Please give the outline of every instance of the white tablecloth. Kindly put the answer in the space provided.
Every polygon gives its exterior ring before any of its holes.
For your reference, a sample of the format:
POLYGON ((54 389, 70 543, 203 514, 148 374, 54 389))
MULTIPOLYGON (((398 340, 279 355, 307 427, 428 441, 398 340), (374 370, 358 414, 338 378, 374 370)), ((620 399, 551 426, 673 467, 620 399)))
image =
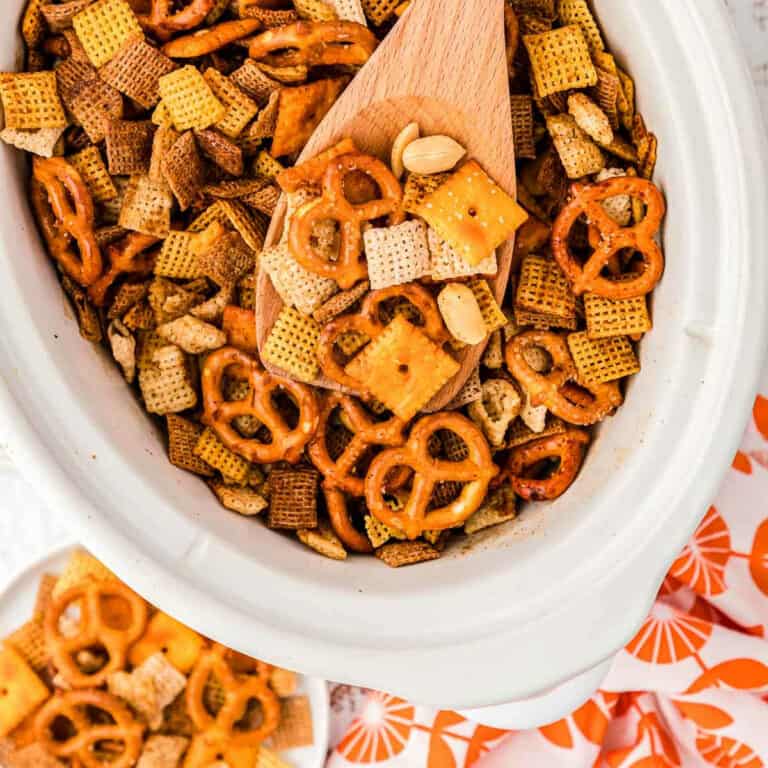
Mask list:
MULTIPOLYGON (((36 499, 34 490, 23 481, 6 460, 0 442, 0 591, 19 570, 68 539, 66 523, 59 518, 55 510, 47 510, 36 499)), ((754 78, 759 90, 765 117, 768 123, 768 0, 725 0, 730 9, 741 38, 754 78)))

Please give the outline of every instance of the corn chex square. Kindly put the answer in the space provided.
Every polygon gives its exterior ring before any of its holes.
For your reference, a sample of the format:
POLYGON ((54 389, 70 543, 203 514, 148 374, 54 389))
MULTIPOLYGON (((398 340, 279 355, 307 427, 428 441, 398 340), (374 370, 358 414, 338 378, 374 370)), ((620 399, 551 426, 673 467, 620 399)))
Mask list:
POLYGON ((293 258, 286 242, 262 251, 259 264, 269 276, 275 289, 285 303, 296 308, 304 315, 310 315, 337 291, 337 285, 333 280, 319 276, 307 270, 293 258))
POLYGON ((264 361, 278 367, 301 381, 310 382, 316 378, 319 372, 317 357, 317 350, 321 329, 319 324, 312 318, 304 315, 292 307, 285 306, 281 311, 267 339, 263 352, 264 361))
POLYGON ((606 163, 604 155, 600 148, 578 124, 572 116, 567 114, 560 114, 547 117, 547 127, 567 175, 571 179, 579 179, 585 176, 598 173, 605 168, 606 163))
POLYGON ((270 746, 278 751, 312 745, 314 741, 311 706, 308 696, 292 696, 281 701, 281 711, 279 725, 270 738, 270 746))
POLYGON ((458 372, 460 364, 401 315, 397 315, 386 329, 346 366, 345 371, 361 383, 363 389, 369 392, 399 417, 407 421, 426 405, 437 392, 458 372))
POLYGON ((64 128, 68 123, 57 89, 57 79, 55 73, 51 71, 30 73, 0 73, 0 97, 3 106, 6 128, 27 131, 48 128, 64 128))
POLYGON ((584 296, 585 316, 588 336, 592 339, 597 339, 618 336, 632 336, 646 333, 651 330, 652 324, 649 315, 645 296, 630 299, 612 300, 587 292, 584 296))
POLYGON ((205 129, 223 119, 228 109, 217 99, 206 80, 194 66, 188 65, 161 77, 159 81, 159 90, 162 101, 178 131, 184 131, 190 129, 205 129))
POLYGON ((215 121, 216 128, 230 138, 235 139, 240 135, 246 126, 256 115, 259 110, 258 105, 233 82, 227 77, 214 68, 209 68, 203 76, 214 96, 225 108, 225 114, 215 121))
POLYGON ((579 25, 569 25, 539 34, 524 35, 523 40, 529 55, 537 96, 541 98, 572 89, 580 89, 597 85, 597 73, 590 54, 590 49, 579 25))
POLYGON ((401 0, 361 0, 361 4, 363 8, 365 15, 374 25, 379 26, 393 16, 396 8, 400 5, 401 0))
POLYGON ((429 175, 425 175, 414 173, 409 173, 406 178, 403 193, 403 200, 402 205, 404 210, 409 213, 416 215, 418 214, 418 208, 426 197, 427 197, 437 190, 442 184, 450 178, 450 173, 442 173, 429 175))
POLYGON ((469 160, 432 194, 425 198, 416 211, 463 259, 472 265, 477 265, 512 235, 528 217, 527 213, 489 177, 476 161, 469 160))
POLYGON ((206 427, 200 436, 193 451, 194 455, 210 466, 218 470, 225 477, 238 483, 245 484, 250 470, 250 464, 228 448, 221 442, 212 429, 206 427))
POLYGON ((194 233, 177 231, 171 231, 164 241, 155 263, 154 271, 156 275, 179 279, 192 279, 202 276, 202 272, 199 266, 197 256, 193 251, 191 246, 194 240, 194 233))
POLYGON ((576 301, 568 282, 559 266, 554 260, 536 256, 527 256, 523 262, 517 288, 515 302, 516 307, 527 311, 546 314, 563 320, 561 327, 576 327, 576 301))
POLYGON ((117 198, 118 192, 106 167, 98 146, 91 146, 67 158, 71 165, 79 172, 89 189, 95 201, 101 203, 117 198))
POLYGON ((495 250, 479 263, 473 266, 466 261, 432 229, 428 228, 427 238, 430 255, 430 261, 429 274, 432 279, 439 282, 475 275, 495 276, 498 271, 498 264, 495 250))
POLYGON ((559 11, 561 22, 565 25, 576 25, 580 27, 591 53, 605 51, 605 45, 598 25, 589 7, 587 0, 560 0, 559 11))
POLYGON ((590 339, 586 332, 571 333, 566 339, 580 378, 586 383, 605 383, 638 373, 640 369, 640 364, 627 337, 614 337, 598 339, 590 339))
POLYGON ((392 227, 370 228, 364 234, 365 251, 371 288, 375 290, 415 281, 429 273, 430 257, 426 234, 426 228, 423 222, 414 219, 392 227))
POLYGON ((175 346, 170 345, 159 349, 152 355, 152 364, 139 369, 139 383, 146 410, 150 413, 161 415, 179 412, 195 406, 197 402, 197 394, 192 382, 192 376, 188 360, 182 350, 175 346))
POLYGON ((136 36, 143 36, 143 31, 135 14, 126 0, 98 0, 73 17, 72 24, 76 34, 94 67, 100 67, 110 61, 128 40, 136 36))
POLYGON ((476 278, 467 282, 468 286, 472 291, 479 306, 489 334, 507 325, 508 319, 501 309, 497 301, 486 280, 480 278, 476 278))

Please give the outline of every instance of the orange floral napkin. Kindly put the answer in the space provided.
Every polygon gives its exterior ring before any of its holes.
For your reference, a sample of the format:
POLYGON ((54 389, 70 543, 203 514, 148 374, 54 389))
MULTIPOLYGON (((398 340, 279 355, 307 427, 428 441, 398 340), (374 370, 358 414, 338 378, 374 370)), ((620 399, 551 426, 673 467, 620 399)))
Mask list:
POLYGON ((452 711, 434 711, 386 694, 340 686, 332 694, 336 733, 327 768, 350 768, 361 765, 389 768, 508 768, 512 766, 595 768, 649 768, 711 766, 722 768, 760 768, 768 765, 768 374, 755 404, 753 416, 728 477, 691 541, 672 565, 651 612, 631 642, 616 657, 603 689, 567 718, 536 730, 507 732, 471 723, 452 711))

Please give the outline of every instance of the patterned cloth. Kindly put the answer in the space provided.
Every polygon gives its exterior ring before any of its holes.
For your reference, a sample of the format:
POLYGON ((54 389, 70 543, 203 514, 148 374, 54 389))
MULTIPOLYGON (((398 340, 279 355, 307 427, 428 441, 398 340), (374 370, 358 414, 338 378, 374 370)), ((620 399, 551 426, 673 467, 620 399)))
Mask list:
POLYGON ((327 768, 351 768, 362 764, 382 768, 505 768, 512 766, 595 768, 651 768, 709 766, 724 768, 760 768, 768 765, 768 379, 766 375, 741 447, 719 495, 705 515, 695 535, 671 567, 653 609, 631 642, 617 655, 602 690, 570 716, 546 727, 528 731, 507 732, 474 724, 451 711, 432 711, 388 695, 340 686, 331 692, 335 720, 334 747, 327 768))

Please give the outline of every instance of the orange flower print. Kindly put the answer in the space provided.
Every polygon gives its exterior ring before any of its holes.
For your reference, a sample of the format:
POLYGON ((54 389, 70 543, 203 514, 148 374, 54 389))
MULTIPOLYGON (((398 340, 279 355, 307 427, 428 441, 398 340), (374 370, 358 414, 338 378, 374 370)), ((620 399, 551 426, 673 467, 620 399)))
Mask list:
POLYGON ((755 584, 762 593, 768 596, 768 520, 765 520, 757 529, 752 545, 752 549, 749 558, 749 563, 750 573, 755 584))
POLYGON ((712 632, 712 626, 706 622, 681 613, 674 608, 658 600, 635 637, 626 647, 627 651, 644 662, 660 664, 672 664, 696 655, 705 644, 712 632))
POLYGON ((588 741, 596 745, 601 744, 620 697, 616 694, 599 692, 578 709, 570 716, 539 729, 541 735, 554 745, 564 749, 570 749, 574 747, 576 732, 580 733, 588 741))
POLYGON ((701 756, 708 764, 722 768, 763 768, 764 764, 751 748, 746 745, 728 737, 711 734, 701 734, 696 741, 696 747, 701 756))
POLYGON ((724 576, 727 563, 731 554, 731 542, 728 528, 723 518, 712 505, 689 543, 673 564, 670 570, 671 575, 690 587, 699 594, 710 597, 722 594, 726 589, 724 576))
POLYGON ((376 692, 370 694, 362 714, 353 724, 344 738, 337 747, 337 751, 350 762, 356 764, 368 764, 382 762, 392 758, 401 753, 408 744, 414 721, 414 707, 402 699, 388 694, 376 692))
POLYGON ((758 394, 754 407, 753 412, 754 421, 758 431, 767 442, 768 440, 768 398, 758 394))

